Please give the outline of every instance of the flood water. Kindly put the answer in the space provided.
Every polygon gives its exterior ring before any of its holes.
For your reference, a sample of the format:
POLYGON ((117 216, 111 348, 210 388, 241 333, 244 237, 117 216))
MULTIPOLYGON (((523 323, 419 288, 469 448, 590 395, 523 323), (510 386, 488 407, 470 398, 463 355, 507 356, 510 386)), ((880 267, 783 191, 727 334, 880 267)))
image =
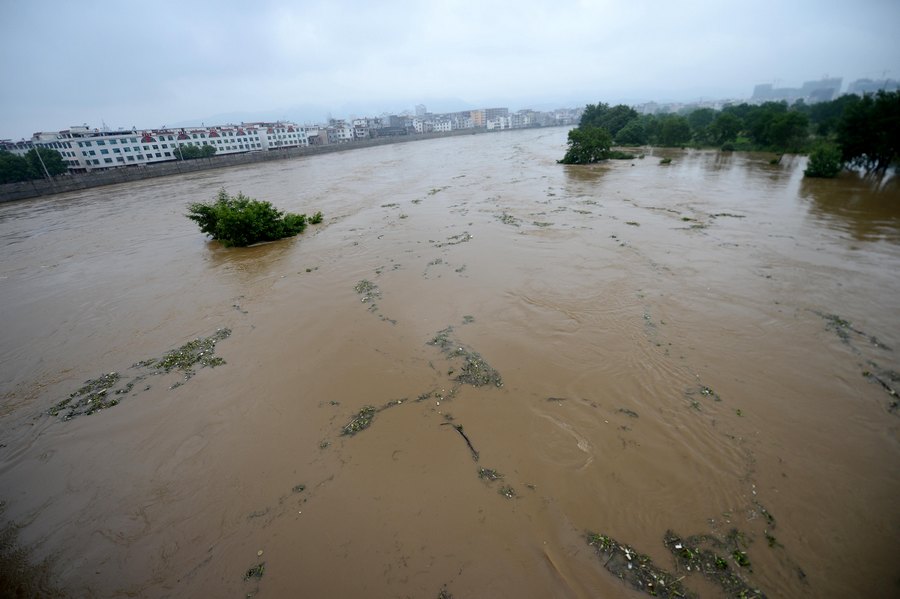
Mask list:
POLYGON ((0 383, 0 498, 31 563, 44 563, 67 597, 438 597, 646 597, 609 573, 585 539, 586 531, 603 533, 644 553, 704 598, 724 595, 712 582, 679 568, 661 540, 668 529, 686 535, 742 533, 751 568, 731 567, 769 597, 883 597, 899 595, 900 414, 885 386, 900 388, 900 187, 895 179, 880 185, 849 174, 838 180, 803 180, 805 159, 707 151, 658 150, 645 158, 585 167, 559 165, 567 130, 556 128, 430 140, 152 180, 0 206, 0 302, 3 312, 0 383), (325 221, 292 240, 229 250, 205 238, 185 215, 187 203, 211 200, 222 186, 295 212, 324 211, 325 221), (227 364, 201 369, 181 386, 178 374, 148 376, 122 395, 118 406, 67 421, 46 412, 89 380, 114 371, 127 380, 136 364, 226 327, 233 332, 215 348, 227 364), (459 354, 479 356, 502 376, 502 386, 459 383, 464 364, 459 354), (341 431, 364 406, 379 408, 369 427, 350 437, 341 431), (381 295, 356 293, 361 280, 376 285, 381 295), (428 344, 449 326, 450 347, 428 344), (479 479, 479 468, 496 469, 503 480, 479 479), (248 569, 265 562, 263 577, 242 579, 248 569), (453 424, 461 426, 479 457, 477 461, 453 424))

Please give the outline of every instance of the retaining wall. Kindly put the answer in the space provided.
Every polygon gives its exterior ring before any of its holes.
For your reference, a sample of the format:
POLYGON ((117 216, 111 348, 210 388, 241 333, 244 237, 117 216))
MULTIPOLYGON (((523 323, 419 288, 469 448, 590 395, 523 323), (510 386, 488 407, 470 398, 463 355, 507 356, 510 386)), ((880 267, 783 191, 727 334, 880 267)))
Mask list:
POLYGON ((0 185, 0 202, 5 202, 80 190, 107 185, 123 183, 151 178, 277 160, 282 160, 332 152, 338 152, 368 147, 487 132, 485 129, 464 129, 445 133, 416 134, 405 136, 377 138, 344 143, 216 156, 185 161, 172 161, 140 166, 129 166, 82 174, 62 175, 49 180, 44 179, 0 185))

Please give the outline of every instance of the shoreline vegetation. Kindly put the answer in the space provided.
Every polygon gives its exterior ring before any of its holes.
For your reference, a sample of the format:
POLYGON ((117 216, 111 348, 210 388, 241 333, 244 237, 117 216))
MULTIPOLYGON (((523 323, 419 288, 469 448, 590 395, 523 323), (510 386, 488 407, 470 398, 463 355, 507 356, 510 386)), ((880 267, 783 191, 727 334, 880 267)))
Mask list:
POLYGON ((712 149, 723 151, 763 151, 777 154, 772 164, 777 164, 784 153, 809 154, 809 163, 805 172, 806 177, 836 177, 843 169, 862 169, 869 175, 884 176, 888 170, 897 166, 900 158, 900 92, 879 92, 873 95, 846 95, 832 101, 808 105, 800 100, 789 106, 786 102, 768 102, 758 105, 747 104, 728 105, 719 110, 704 108, 678 113, 642 115, 626 105, 609 106, 603 103, 586 105, 579 126, 569 132, 567 151, 560 164, 589 164, 612 159, 634 159, 633 154, 612 149, 615 147, 660 147, 712 149))

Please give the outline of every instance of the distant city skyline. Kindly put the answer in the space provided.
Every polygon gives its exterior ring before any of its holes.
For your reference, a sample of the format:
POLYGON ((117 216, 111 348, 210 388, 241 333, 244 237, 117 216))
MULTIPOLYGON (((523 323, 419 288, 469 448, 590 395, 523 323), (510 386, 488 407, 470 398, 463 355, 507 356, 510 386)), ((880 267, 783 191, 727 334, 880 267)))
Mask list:
POLYGON ((289 119, 302 122, 412 110, 421 103, 440 113, 489 106, 547 109, 597 103, 689 102, 702 99, 749 98, 756 84, 793 87, 828 74, 848 82, 862 78, 900 78, 900 37, 893 31, 900 20, 900 3, 892 0, 864 0, 850 7, 810 0, 745 2, 701 0, 686 3, 616 2, 608 0, 485 2, 442 0, 427 3, 403 0, 384 5, 353 0, 310 0, 300 3, 262 0, 249 4, 228 0, 210 1, 134 3, 7 0, 0 5, 0 32, 5 44, 0 62, 0 138, 25 139, 35 132, 83 125, 137 128, 214 121, 289 119))

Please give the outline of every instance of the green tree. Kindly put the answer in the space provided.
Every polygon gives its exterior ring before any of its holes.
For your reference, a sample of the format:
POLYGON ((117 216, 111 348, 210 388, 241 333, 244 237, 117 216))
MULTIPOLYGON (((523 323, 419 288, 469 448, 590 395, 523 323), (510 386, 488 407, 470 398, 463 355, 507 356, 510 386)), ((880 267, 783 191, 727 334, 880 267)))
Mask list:
POLYGON ((847 106, 837 128, 837 138, 842 150, 844 161, 854 166, 862 167, 869 173, 884 173, 897 158, 900 153, 900 91, 888 92, 880 91, 874 96, 866 94, 857 102, 847 106))
POLYGON ((847 94, 829 102, 820 102, 809 106, 808 113, 811 124, 820 136, 826 137, 835 132, 846 109, 860 100, 860 97, 854 94, 847 94))
POLYGON ((710 128, 710 134, 714 142, 719 145, 735 141, 743 126, 742 120, 733 112, 722 111, 716 117, 710 128))
POLYGON ((631 145, 629 146, 643 145, 647 143, 647 134, 644 123, 642 119, 634 119, 622 128, 615 137, 615 140, 618 145, 631 145))
POLYGON ((178 157, 184 160, 188 160, 202 158, 207 158, 213 156, 217 150, 214 146, 208 145, 204 146, 192 145, 183 145, 178 148, 176 152, 178 157))
POLYGON ((609 132, 611 136, 616 136, 618 132, 630 122, 639 117, 638 113, 633 109, 625 105, 620 105, 610 108, 608 104, 599 103, 596 105, 588 105, 583 113, 579 126, 583 127, 587 126, 604 128, 609 132))
POLYGON ((661 125, 658 142, 662 145, 667 146, 682 146, 689 142, 691 138, 691 129, 688 121, 685 117, 677 115, 667 115, 661 119, 661 125))
POLYGON ((592 126, 580 126, 568 132, 568 148, 564 157, 560 162, 564 164, 585 164, 594 163, 609 158, 610 148, 612 144, 612 137, 606 129, 592 126))
POLYGON ((716 111, 711 108, 702 108, 690 112, 686 117, 690 126, 694 140, 698 143, 702 145, 708 144, 712 139, 710 128, 716 117, 716 111))
POLYGON ((766 145, 781 150, 800 150, 805 146, 808 135, 809 124, 806 115, 795 111, 788 111, 773 116, 770 122, 766 125, 765 134, 766 145))
POLYGON ((44 166, 51 177, 68 172, 68 167, 64 161, 61 154, 57 151, 49 148, 33 148, 27 152, 25 156, 34 179, 45 177, 44 166), (38 151, 40 154, 40 160, 38 157, 38 151), (42 160, 44 167, 40 164, 42 160))
POLYGON ((3 150, 0 153, 0 184, 5 183, 10 183, 31 180, 33 176, 28 161, 22 156, 3 150))
POLYGON ((308 224, 306 214, 285 213, 273 207, 270 202, 254 200, 240 193, 236 196, 231 196, 222 188, 214 203, 193 203, 189 205, 187 217, 198 223, 202 232, 221 242, 226 246, 244 246, 263 241, 270 241, 301 234, 308 224))
POLYGON ((843 167, 841 149, 832 143, 822 142, 815 146, 810 154, 807 166, 804 173, 806 177, 813 177, 832 178, 836 176, 843 167))

